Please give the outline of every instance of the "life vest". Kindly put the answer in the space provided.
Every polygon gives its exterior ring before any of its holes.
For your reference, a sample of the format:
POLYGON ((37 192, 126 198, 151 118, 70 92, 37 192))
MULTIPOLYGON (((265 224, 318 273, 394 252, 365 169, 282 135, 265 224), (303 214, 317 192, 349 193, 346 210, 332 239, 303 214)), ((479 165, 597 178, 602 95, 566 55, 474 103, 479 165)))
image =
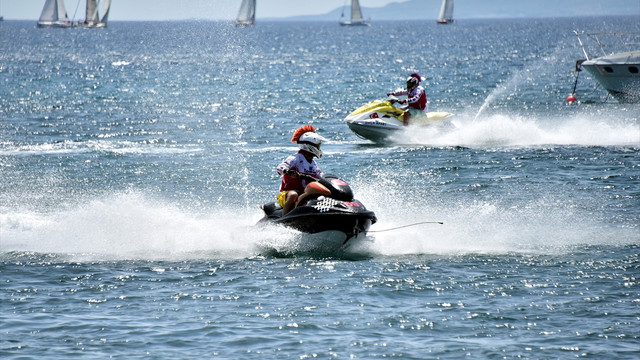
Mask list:
POLYGON ((409 107, 423 111, 427 108, 427 98, 426 93, 422 87, 421 86, 417 86, 408 94, 408 98, 411 99, 418 95, 419 92, 419 97, 417 101, 411 102, 409 102, 409 107))
POLYGON ((281 185, 279 191, 294 190, 302 192, 307 184, 302 178, 290 176, 284 173, 285 171, 290 169, 295 170, 301 173, 311 175, 317 177, 322 177, 322 171, 317 166, 316 162, 312 159, 309 163, 302 153, 299 152, 290 156, 277 167, 278 173, 283 175, 281 185))

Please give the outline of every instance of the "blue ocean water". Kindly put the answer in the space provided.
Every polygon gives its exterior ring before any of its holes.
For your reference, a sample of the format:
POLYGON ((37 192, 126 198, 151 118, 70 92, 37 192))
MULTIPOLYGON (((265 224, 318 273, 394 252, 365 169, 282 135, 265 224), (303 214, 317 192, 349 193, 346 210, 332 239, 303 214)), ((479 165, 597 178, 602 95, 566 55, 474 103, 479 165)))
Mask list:
POLYGON ((446 27, 430 22, 375 22, 368 28, 343 28, 336 23, 266 22, 247 29, 216 22, 114 22, 106 29, 37 29, 33 22, 6 21, 0 24, 0 352, 1 358, 168 358, 361 358, 624 358, 638 359, 640 284, 640 105, 616 103, 584 72, 578 84, 578 104, 565 104, 576 75, 570 71, 581 54, 573 31, 639 31, 638 17, 496 20, 463 20, 446 27), (363 245, 343 255, 301 253, 305 236, 278 228, 255 229, 262 203, 274 200, 280 182, 274 167, 297 148, 289 142, 293 129, 311 122, 326 139, 320 167, 349 181, 356 195, 379 218, 363 245), (416 129, 384 147, 355 137, 342 120, 353 109, 403 85, 407 75, 415 70, 425 76, 431 110, 454 112, 454 127, 416 129), (275 248, 280 257, 262 250, 275 248), (444 222, 402 227, 428 221, 444 222))

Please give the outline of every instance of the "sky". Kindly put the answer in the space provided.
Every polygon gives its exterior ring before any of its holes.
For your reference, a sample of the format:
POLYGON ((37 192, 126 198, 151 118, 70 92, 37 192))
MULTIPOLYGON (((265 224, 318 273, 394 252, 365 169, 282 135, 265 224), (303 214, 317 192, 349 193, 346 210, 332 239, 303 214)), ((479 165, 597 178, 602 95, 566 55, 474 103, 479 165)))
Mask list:
MULTIPOLYGON (((234 19, 240 6, 241 0, 113 0, 109 19, 115 21, 144 20, 164 20, 205 19, 217 20, 234 19)), ((345 5, 346 0, 257 0, 257 18, 275 18, 301 15, 324 14, 345 5)), ((6 20, 37 20, 46 0, 0 0, 0 13, 6 20)), ((82 17, 85 0, 65 0, 65 4, 69 17, 77 19, 82 17), (75 18, 74 14, 80 2, 75 18)), ((381 7, 392 2, 404 2, 408 0, 365 0, 365 7, 381 7)))

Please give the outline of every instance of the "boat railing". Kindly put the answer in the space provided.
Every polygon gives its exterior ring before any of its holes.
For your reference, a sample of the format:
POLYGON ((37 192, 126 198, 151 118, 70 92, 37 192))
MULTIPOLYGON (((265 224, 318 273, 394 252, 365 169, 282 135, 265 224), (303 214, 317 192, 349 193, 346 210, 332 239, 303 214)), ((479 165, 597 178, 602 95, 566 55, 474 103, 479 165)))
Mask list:
POLYGON ((640 49, 640 33, 620 32, 608 32, 586 33, 588 32, 574 30, 573 32, 577 37, 581 48, 586 60, 588 60, 602 56, 607 56, 616 53, 628 51, 634 51, 640 49))

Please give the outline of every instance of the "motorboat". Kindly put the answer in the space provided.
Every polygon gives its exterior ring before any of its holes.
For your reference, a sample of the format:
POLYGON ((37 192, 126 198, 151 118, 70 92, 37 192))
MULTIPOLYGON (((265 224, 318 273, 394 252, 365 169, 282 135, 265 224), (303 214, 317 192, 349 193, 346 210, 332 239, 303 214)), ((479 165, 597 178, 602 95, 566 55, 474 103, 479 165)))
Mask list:
MULTIPOLYGON (((631 41, 624 40, 630 38, 629 34, 617 33, 580 33, 574 31, 581 46, 584 58, 577 61, 575 69, 579 74, 582 68, 586 69, 593 78, 602 86, 618 101, 624 103, 640 103, 640 50, 629 48, 633 45, 637 46, 639 40, 631 41), (624 45, 627 51, 611 52, 607 42, 602 39, 614 37, 618 40, 616 43, 624 45), (593 50, 591 43, 596 43, 597 55, 593 50), (582 36, 589 39, 589 43, 583 41, 582 36)), ((577 84, 578 75, 574 87, 574 95, 577 84)))
POLYGON ((265 216, 257 224, 262 225, 269 224, 278 225, 307 234, 318 235, 324 241, 316 246, 323 251, 343 249, 359 238, 365 237, 368 230, 377 220, 374 212, 369 210, 358 200, 354 198, 353 193, 349 185, 343 180, 334 175, 328 174, 322 178, 313 180, 321 185, 325 191, 304 198, 300 204, 283 216, 283 208, 276 202, 268 203, 261 206, 265 216))
POLYGON ((409 126, 404 125, 405 108, 394 106, 398 103, 398 99, 394 96, 390 96, 384 100, 375 100, 358 108, 348 115, 344 120, 349 128, 359 137, 379 143, 388 142, 394 135, 398 134, 402 131, 406 131, 408 127, 419 126, 428 126, 437 124, 441 124, 453 114, 446 112, 427 112, 425 116, 413 117, 409 120, 409 126))

